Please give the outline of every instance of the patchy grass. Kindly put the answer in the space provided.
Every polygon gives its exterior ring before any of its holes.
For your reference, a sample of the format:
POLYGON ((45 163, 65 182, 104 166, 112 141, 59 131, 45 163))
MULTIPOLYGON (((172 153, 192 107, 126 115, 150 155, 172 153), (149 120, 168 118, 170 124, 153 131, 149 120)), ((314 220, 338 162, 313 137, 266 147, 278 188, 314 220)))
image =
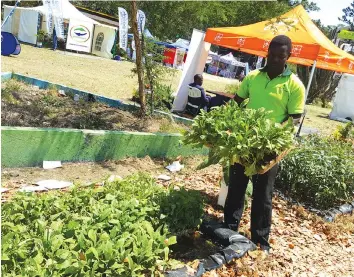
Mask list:
MULTIPOLYGON (((76 88, 89 91, 115 99, 122 99, 126 100, 131 99, 134 90, 137 86, 137 76, 134 77, 131 71, 134 67, 134 63, 125 61, 117 61, 86 55, 76 55, 69 52, 55 51, 43 48, 37 48, 27 45, 21 45, 21 55, 10 57, 2 56, 2 72, 11 71, 25 75, 38 78, 76 88)), ((223 91, 225 87, 230 81, 223 78, 212 76, 205 77, 204 85, 206 89, 223 91)), ((167 85, 172 85, 172 89, 176 90, 178 86, 182 71, 177 71, 171 76, 166 76, 163 82, 167 85)))
POLYGON ((13 80, 2 83, 2 93, 6 93, 6 97, 3 97, 1 105, 2 111, 1 116, 2 124, 9 126, 42 127, 69 128, 84 129, 107 130, 139 131, 148 132, 179 133, 188 127, 184 125, 171 122, 171 120, 160 116, 148 116, 144 118, 140 118, 136 114, 110 107, 101 103, 95 102, 90 102, 82 98, 77 102, 73 101, 73 96, 69 95, 64 97, 59 95, 58 91, 55 87, 51 87, 47 90, 42 90, 32 86, 13 80))
POLYGON ((329 119, 329 115, 331 111, 331 109, 327 108, 323 108, 318 106, 312 105, 307 105, 307 109, 308 109, 304 123, 304 126, 308 127, 315 128, 321 131, 321 133, 325 135, 329 135, 333 133, 336 129, 340 125, 344 126, 345 124, 344 123, 332 120, 329 119))

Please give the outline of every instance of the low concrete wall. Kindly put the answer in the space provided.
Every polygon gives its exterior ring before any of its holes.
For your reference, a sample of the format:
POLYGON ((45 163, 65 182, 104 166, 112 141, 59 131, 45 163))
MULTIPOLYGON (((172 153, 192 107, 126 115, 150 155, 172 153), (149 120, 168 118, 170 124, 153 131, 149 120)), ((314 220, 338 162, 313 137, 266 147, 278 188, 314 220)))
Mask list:
POLYGON ((117 160, 126 157, 143 157, 147 155, 151 157, 175 157, 180 155, 184 156, 205 155, 208 153, 208 149, 194 149, 188 146, 181 145, 180 141, 181 136, 177 134, 160 134, 133 132, 84 130, 68 129, 38 128, 20 127, 1 127, 1 162, 3 168, 16 167, 29 167, 42 165, 43 160, 60 160, 66 162, 117 160))

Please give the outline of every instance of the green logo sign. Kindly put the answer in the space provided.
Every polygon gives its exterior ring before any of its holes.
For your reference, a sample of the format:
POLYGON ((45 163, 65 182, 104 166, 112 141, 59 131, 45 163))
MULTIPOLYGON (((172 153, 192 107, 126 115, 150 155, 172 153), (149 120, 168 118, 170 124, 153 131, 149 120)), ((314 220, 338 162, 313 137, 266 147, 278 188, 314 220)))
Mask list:
POLYGON ((80 25, 76 26, 73 26, 70 31, 70 35, 73 40, 77 42, 85 42, 89 40, 91 35, 90 36, 90 32, 87 27, 80 25))

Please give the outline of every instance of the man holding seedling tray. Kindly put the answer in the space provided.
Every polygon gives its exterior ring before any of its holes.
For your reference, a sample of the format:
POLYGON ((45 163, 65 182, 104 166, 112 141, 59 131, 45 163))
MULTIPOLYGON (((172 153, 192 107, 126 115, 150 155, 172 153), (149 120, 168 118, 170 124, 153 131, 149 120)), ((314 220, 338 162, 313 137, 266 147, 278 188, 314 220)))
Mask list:
MULTIPOLYGON (((305 87, 296 75, 292 73, 286 63, 291 54, 292 46, 292 41, 286 36, 280 35, 273 38, 269 46, 266 66, 259 70, 254 70, 245 77, 234 99, 240 105, 245 99, 249 100, 247 107, 249 109, 258 109, 263 108, 267 111, 270 111, 269 118, 279 123, 286 123, 291 116, 294 123, 298 123, 304 110, 305 87)), ((251 176, 245 175, 245 167, 238 163, 230 165, 228 194, 226 199, 224 211, 224 220, 226 225, 237 232, 244 207, 245 192, 250 178, 252 178, 253 186, 253 198, 251 212, 251 237, 252 241, 260 246, 262 250, 269 251, 270 247, 268 242, 271 225, 273 188, 278 168, 277 164, 263 174, 258 174, 251 176)))

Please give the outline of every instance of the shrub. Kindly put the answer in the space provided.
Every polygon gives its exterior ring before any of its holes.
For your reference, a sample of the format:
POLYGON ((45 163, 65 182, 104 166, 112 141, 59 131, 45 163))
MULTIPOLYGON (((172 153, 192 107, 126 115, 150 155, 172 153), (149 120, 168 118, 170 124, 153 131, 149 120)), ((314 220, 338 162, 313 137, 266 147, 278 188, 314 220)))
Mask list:
POLYGON ((103 187, 96 188, 92 187, 86 188, 76 187, 67 192, 53 192, 42 194, 32 194, 20 193, 8 202, 2 204, 2 223, 1 268, 4 276, 120 276, 124 277, 153 275, 157 268, 164 268, 169 265, 168 255, 170 245, 176 243, 176 237, 170 235, 168 228, 174 222, 180 224, 177 229, 193 228, 199 220, 201 215, 195 210, 191 213, 186 211, 200 204, 200 195, 182 192, 183 196, 177 196, 179 192, 168 190, 158 187, 152 178, 144 175, 136 175, 119 182, 108 183, 103 187), (161 219, 161 210, 165 212, 161 219))
POLYGON ((352 144, 342 141, 335 140, 318 136, 311 136, 300 141, 299 147, 292 151, 281 163, 281 168, 276 181, 277 186, 283 190, 290 192, 291 196, 302 202, 309 203, 313 206, 320 208, 328 208, 352 199, 354 188, 354 153, 352 144))

